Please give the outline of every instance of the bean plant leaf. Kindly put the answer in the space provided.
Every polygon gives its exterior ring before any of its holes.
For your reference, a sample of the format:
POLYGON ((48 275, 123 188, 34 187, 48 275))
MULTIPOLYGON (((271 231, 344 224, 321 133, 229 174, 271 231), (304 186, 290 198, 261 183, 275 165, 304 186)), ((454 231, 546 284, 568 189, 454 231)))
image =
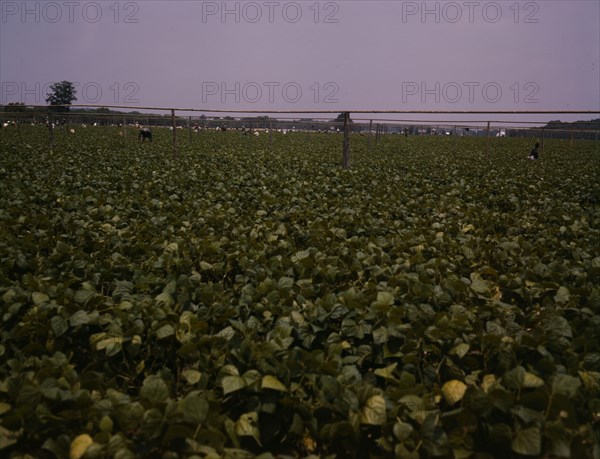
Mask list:
POLYGON ((73 439, 70 446, 69 459, 80 459, 85 453, 88 448, 93 442, 93 440, 89 434, 82 434, 73 439))
POLYGON ((235 424, 235 431, 238 436, 249 436, 255 439, 258 445, 261 445, 260 436, 260 432, 257 425, 258 421, 258 413, 254 412, 250 412, 248 413, 242 414, 238 420, 235 424))
POLYGON ((384 398, 380 395, 374 395, 368 399, 365 405, 362 410, 361 415, 361 423, 365 424, 376 425, 380 425, 384 424, 387 420, 387 416, 386 403, 384 398))
POLYGON ((453 405, 463 399, 467 388, 466 384, 459 380, 453 380, 445 382, 442 388, 442 393, 444 397, 448 404, 453 405))
POLYGON ((162 378, 156 375, 152 375, 147 377, 144 381, 142 386, 140 390, 140 397, 154 404, 164 402, 169 398, 169 390, 166 384, 162 378))
POLYGON ((246 382, 242 377, 238 376, 225 376, 222 380, 221 384, 222 386, 224 395, 240 390, 246 387, 246 382))
POLYGON ((199 382, 201 378, 202 374, 202 373, 196 370, 192 369, 187 369, 182 371, 182 377, 186 380, 188 384, 193 385, 199 382))
POLYGON ((283 392, 287 391, 286 386, 282 383, 275 377, 270 375, 266 375, 262 377, 261 388, 264 389, 271 389, 277 391, 283 392))
POLYGON ((181 401, 182 409, 185 418, 196 424, 200 424, 206 421, 208 417, 210 407, 208 401, 199 395, 191 394, 181 401))
POLYGON ((581 381, 579 378, 564 374, 557 374, 552 382, 552 391, 557 394, 561 394, 571 398, 575 396, 581 385, 581 381))
POLYGON ((539 427, 533 426, 534 427, 523 428, 517 430, 511 444, 513 451, 519 454, 531 456, 535 456, 539 455, 541 451, 542 439, 539 427))
POLYGON ((565 287, 561 286, 554 297, 554 300, 559 304, 564 304, 568 302, 570 298, 570 294, 569 290, 565 287))
POLYGON ((165 324, 156 331, 157 338, 160 339, 164 339, 174 335, 175 331, 174 327, 170 324, 165 324))

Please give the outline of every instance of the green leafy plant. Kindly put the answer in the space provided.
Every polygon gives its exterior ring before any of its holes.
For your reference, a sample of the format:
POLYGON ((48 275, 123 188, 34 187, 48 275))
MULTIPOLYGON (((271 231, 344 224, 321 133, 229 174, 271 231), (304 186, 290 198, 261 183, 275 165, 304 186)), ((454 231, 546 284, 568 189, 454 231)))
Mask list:
POLYGON ((53 152, 48 152, 45 128, 22 126, 2 134, 0 162, 0 452, 8 457, 104 458, 171 457, 231 458, 270 457, 518 458, 523 457, 599 458, 600 382, 600 167, 596 142, 549 140, 542 161, 527 161, 527 143, 521 139, 494 139, 487 154, 485 139, 387 136, 369 151, 366 137, 352 136, 352 169, 340 168, 341 136, 296 133, 248 138, 233 132, 202 132, 189 142, 181 141, 177 160, 170 155, 170 131, 156 128, 154 143, 139 144, 111 127, 78 128, 74 134, 57 130, 53 152))

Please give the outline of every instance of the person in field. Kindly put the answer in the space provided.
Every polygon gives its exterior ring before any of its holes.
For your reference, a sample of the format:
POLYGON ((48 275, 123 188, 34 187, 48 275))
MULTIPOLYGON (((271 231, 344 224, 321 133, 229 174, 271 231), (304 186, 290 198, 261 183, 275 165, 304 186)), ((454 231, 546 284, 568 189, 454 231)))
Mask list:
POLYGON ((152 142, 152 131, 148 128, 141 128, 138 135, 138 140, 139 142, 143 142, 146 140, 150 140, 148 141, 152 142))
POLYGON ((540 146, 539 142, 538 144, 537 142, 534 147, 531 151, 528 159, 535 160, 539 159, 539 154, 538 150, 540 146))

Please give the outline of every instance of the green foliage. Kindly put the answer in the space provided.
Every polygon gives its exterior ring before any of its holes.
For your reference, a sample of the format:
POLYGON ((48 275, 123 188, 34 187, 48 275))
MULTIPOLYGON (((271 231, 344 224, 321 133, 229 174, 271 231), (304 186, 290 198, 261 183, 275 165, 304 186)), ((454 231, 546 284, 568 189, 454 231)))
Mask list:
MULTIPOLYGON (((60 82, 56 82, 50 85, 51 93, 47 94, 46 102, 52 106, 57 105, 70 105, 72 102, 77 100, 76 94, 77 92, 73 83, 68 81, 62 81, 60 82)), ((70 107, 55 107, 54 110, 58 112, 68 112, 70 107)))
POLYGON ((155 129, 154 143, 138 144, 132 132, 122 137, 116 127, 57 130, 55 148, 49 153, 45 128, 24 126, 0 136, 0 455, 8 457, 183 457, 240 458, 281 456, 439 458, 544 457, 599 458, 600 375, 600 163, 595 143, 548 141, 541 161, 527 161, 528 145, 522 139, 493 139, 488 156, 484 139, 385 136, 369 153, 366 137, 352 136, 352 170, 341 169, 341 136, 293 133, 273 136, 243 137, 234 132, 196 133, 191 144, 181 135, 178 159, 172 159, 168 130, 155 129))

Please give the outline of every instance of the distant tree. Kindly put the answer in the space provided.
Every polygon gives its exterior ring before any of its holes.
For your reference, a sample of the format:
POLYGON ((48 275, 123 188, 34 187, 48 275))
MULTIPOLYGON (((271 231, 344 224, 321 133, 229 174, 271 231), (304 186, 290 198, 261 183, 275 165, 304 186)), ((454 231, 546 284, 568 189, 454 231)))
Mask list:
MULTIPOLYGON (((344 118, 345 112, 343 112, 339 114, 335 120, 335 122, 345 123, 344 122, 344 118)), ((350 117, 349 122, 352 123, 353 123, 353 121, 350 117)))
POLYGON ((70 107, 67 106, 77 99, 75 95, 77 91, 72 83, 68 81, 60 81, 62 82, 53 83, 50 87, 51 93, 47 94, 46 102, 52 106, 57 105, 68 105, 65 107, 55 107, 54 111, 59 112, 68 112, 70 107))

